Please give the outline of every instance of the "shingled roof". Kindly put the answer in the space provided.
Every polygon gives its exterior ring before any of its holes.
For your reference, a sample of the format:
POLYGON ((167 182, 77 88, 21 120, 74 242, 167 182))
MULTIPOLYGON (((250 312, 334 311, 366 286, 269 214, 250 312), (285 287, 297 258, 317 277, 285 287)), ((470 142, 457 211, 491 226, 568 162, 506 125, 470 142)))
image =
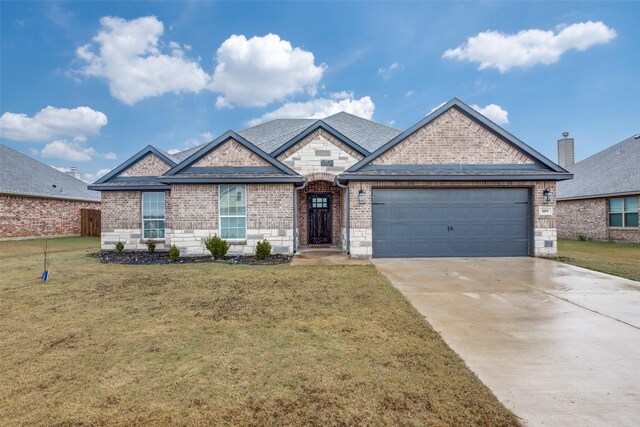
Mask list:
POLYGON ((197 151, 201 148, 207 144, 202 144, 171 154, 163 150, 158 150, 160 151, 172 160, 177 164, 184 160, 197 151))
MULTIPOLYGON (((369 152, 374 151, 388 141, 401 133, 400 131, 378 123, 344 112, 340 112, 321 120, 369 152)), ((296 136, 320 120, 314 119, 277 119, 237 132, 243 137, 266 152, 272 153, 296 136)))
MULTIPOLYGON (((248 128, 236 133, 265 152, 271 154, 315 124, 321 121, 327 124, 345 136, 358 145, 368 153, 373 152, 388 141, 400 134, 399 130, 344 112, 340 112, 322 119, 277 119, 248 128)), ((207 144, 202 144, 173 154, 157 149, 177 164, 179 164, 207 144)))
POLYGON ((575 177, 571 180, 557 183, 557 200, 589 198, 614 195, 633 194, 640 194, 640 135, 634 135, 602 151, 567 168, 575 177))
POLYGON ((95 202, 101 200, 99 192, 88 190, 86 183, 75 178, 50 166, 36 160, 0 143, 0 193, 26 196, 64 199, 83 200, 95 202))

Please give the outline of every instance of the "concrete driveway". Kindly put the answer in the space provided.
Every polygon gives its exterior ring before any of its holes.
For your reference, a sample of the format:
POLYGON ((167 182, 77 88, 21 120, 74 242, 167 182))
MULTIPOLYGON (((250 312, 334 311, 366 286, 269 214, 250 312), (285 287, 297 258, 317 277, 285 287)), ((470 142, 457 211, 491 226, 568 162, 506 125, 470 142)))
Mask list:
POLYGON ((373 259, 374 264, 408 299, 442 335, 446 341, 504 404, 529 425, 562 426, 636 426, 640 425, 640 283, 548 260, 532 258, 438 258, 434 259, 373 259))

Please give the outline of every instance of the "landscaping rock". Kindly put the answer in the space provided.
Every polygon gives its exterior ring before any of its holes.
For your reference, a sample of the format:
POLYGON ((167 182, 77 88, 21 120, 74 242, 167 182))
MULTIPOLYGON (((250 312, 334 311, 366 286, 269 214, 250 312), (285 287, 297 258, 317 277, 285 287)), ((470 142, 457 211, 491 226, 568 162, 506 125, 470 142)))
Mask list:
POLYGON ((194 256, 182 257, 176 262, 171 261, 167 252, 157 252, 151 253, 147 252, 125 251, 119 253, 114 251, 100 251, 89 255, 100 259, 102 263, 147 265, 160 264, 210 263, 220 263, 244 265, 270 265, 285 264, 290 262, 292 257, 290 256, 278 254, 272 255, 265 260, 260 260, 253 256, 227 256, 221 260, 215 260, 210 256, 194 256))

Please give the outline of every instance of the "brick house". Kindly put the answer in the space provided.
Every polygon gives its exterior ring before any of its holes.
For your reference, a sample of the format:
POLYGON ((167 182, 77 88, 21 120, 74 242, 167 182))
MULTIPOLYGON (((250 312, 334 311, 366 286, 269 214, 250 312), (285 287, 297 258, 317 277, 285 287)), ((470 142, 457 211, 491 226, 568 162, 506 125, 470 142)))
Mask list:
POLYGON ((0 239, 48 236, 80 235, 80 209, 100 209, 100 193, 88 189, 86 183, 54 168, 29 157, 0 143, 0 239))
POLYGON ((573 239, 581 238, 604 241, 640 243, 640 230, 638 218, 640 213, 640 134, 630 137, 580 162, 573 164, 574 155, 573 150, 574 142, 567 133, 558 142, 560 164, 565 163, 564 167, 574 174, 574 180, 558 183, 557 207, 558 213, 558 234, 560 238, 573 239))
POLYGON ((294 253, 304 247, 333 247, 357 257, 554 255, 556 251, 555 182, 572 178, 569 173, 459 100, 453 99, 404 132, 342 112, 321 120, 309 119, 274 120, 239 132, 228 131, 210 143, 173 155, 148 146, 89 187, 102 192, 102 248, 110 249, 121 240, 127 249, 145 249, 144 240, 155 239, 165 248, 174 243, 185 254, 204 254, 203 240, 216 233, 231 243, 230 253, 253 254, 256 242, 264 237, 272 243, 275 253, 294 253))

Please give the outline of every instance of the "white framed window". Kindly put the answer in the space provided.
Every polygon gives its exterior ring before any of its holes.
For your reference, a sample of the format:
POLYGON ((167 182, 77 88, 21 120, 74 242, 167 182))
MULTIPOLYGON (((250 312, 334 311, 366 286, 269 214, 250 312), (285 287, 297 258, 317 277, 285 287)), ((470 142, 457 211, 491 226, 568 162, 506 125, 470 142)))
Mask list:
POLYGON ((143 239, 165 239, 165 192, 142 192, 142 217, 143 239))
POLYGON ((235 240, 242 240, 246 239, 246 187, 243 185, 220 185, 219 190, 219 211, 220 237, 224 239, 235 240))
POLYGON ((638 199, 635 195, 634 197, 616 198, 609 199, 609 227, 639 227, 638 214, 638 199))

